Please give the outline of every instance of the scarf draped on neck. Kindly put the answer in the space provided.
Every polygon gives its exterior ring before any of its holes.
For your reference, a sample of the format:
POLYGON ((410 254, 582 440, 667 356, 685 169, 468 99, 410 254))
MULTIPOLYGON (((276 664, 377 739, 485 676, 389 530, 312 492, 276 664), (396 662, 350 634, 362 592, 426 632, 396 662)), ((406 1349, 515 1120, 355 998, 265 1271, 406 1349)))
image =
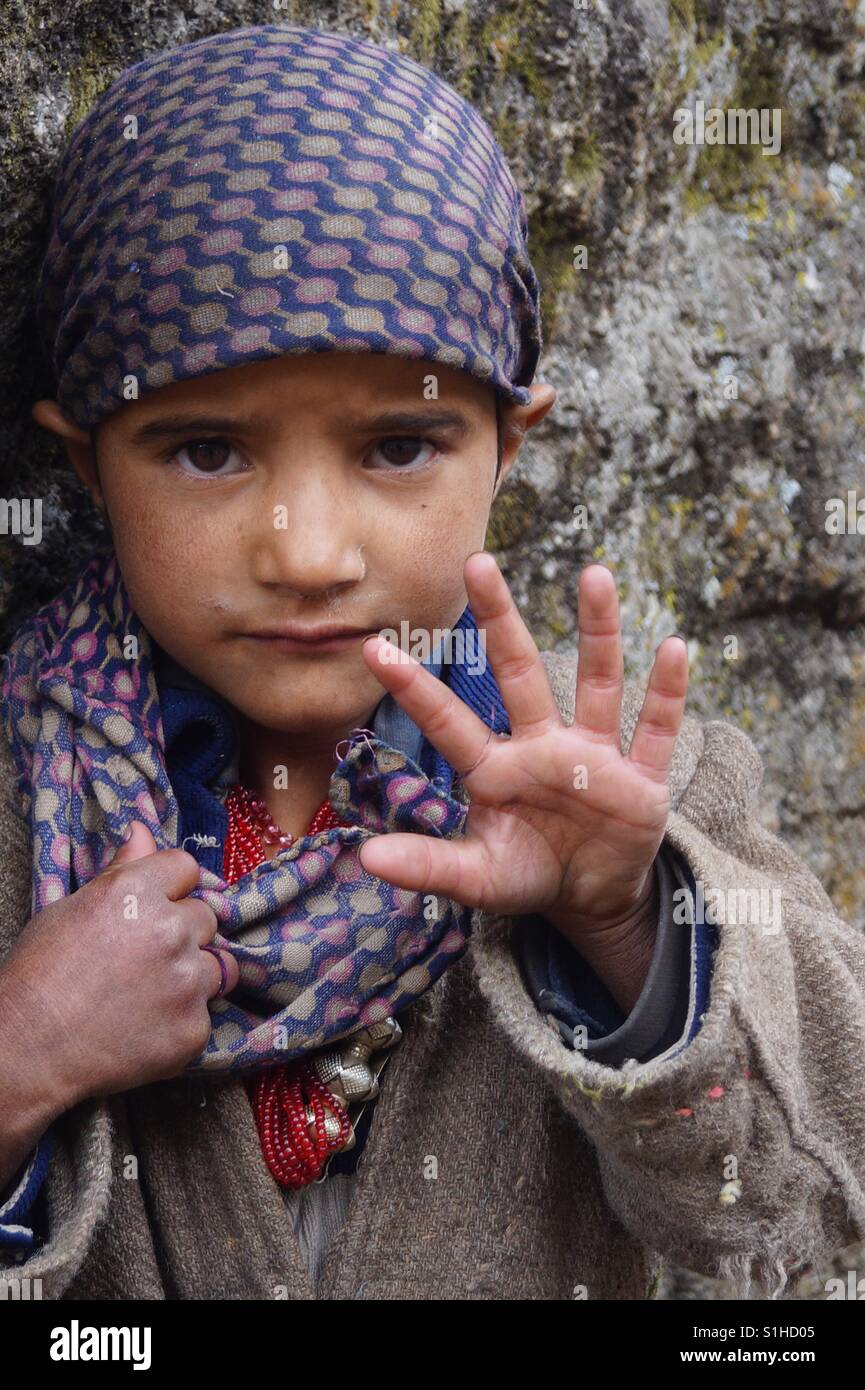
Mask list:
MULTIPOLYGON (((186 1067, 187 1074, 245 1071, 290 1060, 391 1015, 420 997, 467 948, 472 912, 449 898, 399 889, 363 871, 358 848, 373 835, 395 831, 454 838, 464 833, 467 803, 453 792, 455 773, 425 740, 419 763, 365 731, 355 731, 331 777, 329 797, 339 817, 353 824, 300 838, 232 885, 202 865, 193 894, 208 903, 219 921, 214 943, 236 957, 241 980, 231 997, 210 999, 212 1034, 203 1052, 186 1067)), ((22 626, 2 662, 2 711, 32 842, 32 913, 86 885, 109 864, 133 818, 147 824, 160 851, 178 845, 179 807, 168 776, 152 640, 131 605, 115 554, 93 558, 61 593, 22 626)), ((507 717, 490 669, 478 675, 457 664, 445 667, 448 683, 495 732, 508 732, 507 717)), ((453 632, 477 630, 468 606, 453 632)))

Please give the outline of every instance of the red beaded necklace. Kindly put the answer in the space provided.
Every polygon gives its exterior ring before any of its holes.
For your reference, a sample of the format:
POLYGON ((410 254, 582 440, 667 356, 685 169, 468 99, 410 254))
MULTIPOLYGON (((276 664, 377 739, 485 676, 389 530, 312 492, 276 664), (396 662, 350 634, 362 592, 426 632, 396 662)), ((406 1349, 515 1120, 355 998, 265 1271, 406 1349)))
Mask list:
MULTIPOLYGON (((262 1069, 250 1078, 249 1092, 263 1153, 270 1172, 281 1186, 300 1189, 319 1178, 331 1154, 343 1149, 352 1129, 348 1113, 338 1098, 319 1082, 306 1058, 300 1058, 286 1064, 262 1069)), ((222 874, 227 883, 232 883, 266 859, 264 844, 290 845, 294 839, 273 820, 264 801, 237 782, 230 790, 225 803, 229 819, 222 874)), ((339 819, 326 796, 312 819, 307 834, 350 824, 339 819)))

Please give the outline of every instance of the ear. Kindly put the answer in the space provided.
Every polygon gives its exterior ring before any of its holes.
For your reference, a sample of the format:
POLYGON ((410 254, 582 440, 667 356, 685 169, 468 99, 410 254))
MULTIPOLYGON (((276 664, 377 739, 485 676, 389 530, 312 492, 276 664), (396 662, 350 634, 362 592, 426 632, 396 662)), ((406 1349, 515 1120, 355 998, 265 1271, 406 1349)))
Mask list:
POLYGON ((95 451, 89 433, 78 426, 65 415, 57 402, 47 399, 41 399, 33 407, 31 413, 35 422, 56 435, 65 445, 68 458, 80 480, 89 493, 94 503, 102 512, 106 510, 101 488, 95 451))
POLYGON ((554 387, 547 383, 540 382, 530 386, 531 401, 524 405, 509 404, 503 412, 502 464, 493 494, 493 500, 503 485, 515 462, 521 446, 528 430, 537 425, 546 415, 554 403, 557 395, 554 387))

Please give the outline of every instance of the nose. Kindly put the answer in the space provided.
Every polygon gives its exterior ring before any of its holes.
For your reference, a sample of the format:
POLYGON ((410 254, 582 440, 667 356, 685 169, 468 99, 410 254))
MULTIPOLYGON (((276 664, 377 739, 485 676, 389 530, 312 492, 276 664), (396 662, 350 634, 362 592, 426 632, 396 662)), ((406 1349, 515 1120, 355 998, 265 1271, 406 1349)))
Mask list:
POLYGON ((256 579, 261 584, 295 592, 303 596, 314 596, 355 584, 365 576, 361 519, 356 508, 340 489, 334 490, 332 477, 326 480, 311 469, 294 482, 289 492, 282 488, 278 497, 273 493, 262 508, 262 524, 256 537, 255 554, 256 579))

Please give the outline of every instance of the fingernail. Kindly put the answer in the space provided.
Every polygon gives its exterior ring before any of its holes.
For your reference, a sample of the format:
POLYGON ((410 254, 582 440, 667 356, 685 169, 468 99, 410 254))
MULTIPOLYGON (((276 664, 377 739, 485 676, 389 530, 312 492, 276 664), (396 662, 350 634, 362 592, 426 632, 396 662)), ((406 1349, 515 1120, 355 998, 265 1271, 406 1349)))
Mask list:
POLYGON ((130 824, 126 829, 123 834, 122 838, 123 844, 129 841, 131 837, 132 833, 132 825, 130 824))

